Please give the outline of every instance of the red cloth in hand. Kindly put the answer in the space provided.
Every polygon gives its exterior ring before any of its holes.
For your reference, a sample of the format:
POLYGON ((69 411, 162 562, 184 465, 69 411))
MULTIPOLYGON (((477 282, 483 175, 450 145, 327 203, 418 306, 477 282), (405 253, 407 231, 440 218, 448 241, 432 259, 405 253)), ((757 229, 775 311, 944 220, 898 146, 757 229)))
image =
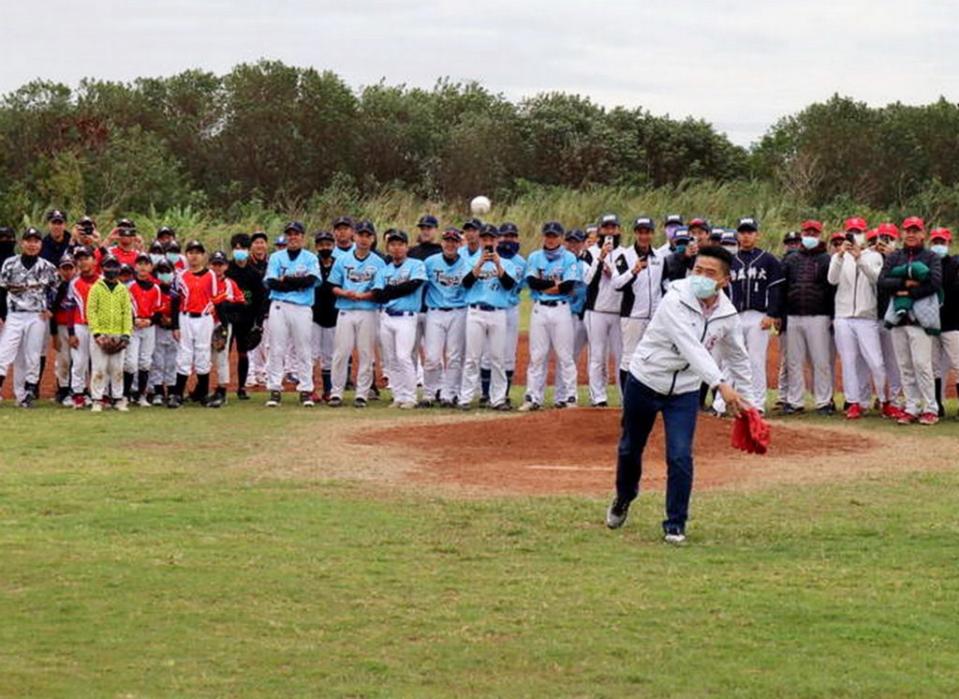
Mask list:
POLYGON ((756 409, 751 408, 742 412, 734 422, 731 439, 731 445, 735 448, 749 453, 766 454, 770 442, 770 429, 768 424, 756 409))

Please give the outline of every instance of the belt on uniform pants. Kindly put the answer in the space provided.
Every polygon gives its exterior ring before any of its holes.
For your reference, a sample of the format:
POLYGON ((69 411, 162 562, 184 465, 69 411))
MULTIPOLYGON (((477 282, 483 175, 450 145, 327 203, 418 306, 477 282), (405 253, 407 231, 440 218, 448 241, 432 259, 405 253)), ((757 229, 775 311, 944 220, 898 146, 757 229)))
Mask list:
POLYGON ((383 312, 387 315, 391 317, 403 317, 407 316, 411 317, 417 315, 413 312, 401 311, 397 311, 393 310, 383 309, 383 312))
POLYGON ((448 312, 462 309, 462 307, 435 307, 428 310, 439 311, 448 312))
POLYGON ((191 318, 199 318, 203 317, 204 313, 186 312, 184 314, 191 318))
POLYGON ((502 309, 485 304, 471 304, 468 308, 475 309, 485 311, 496 311, 502 309))
POLYGON ((568 301, 553 300, 555 301, 536 301, 537 304, 548 307, 556 307, 562 305, 567 305, 568 301))

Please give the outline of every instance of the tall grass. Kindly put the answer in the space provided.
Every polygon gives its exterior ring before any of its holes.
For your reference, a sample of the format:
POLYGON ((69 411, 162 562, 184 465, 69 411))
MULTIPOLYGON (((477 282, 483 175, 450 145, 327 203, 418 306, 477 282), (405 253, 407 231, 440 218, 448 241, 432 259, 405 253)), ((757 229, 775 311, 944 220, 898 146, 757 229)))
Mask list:
MULTIPOLYGON (((494 222, 512 221, 519 226, 525 249, 535 246, 542 222, 556 219, 568 227, 586 227, 606 211, 619 214, 625 231, 631 230, 631 220, 646 214, 660 222, 668 213, 680 213, 687 217, 704 216, 717 226, 734 226, 738 216, 758 216, 769 247, 778 248, 783 234, 798 227, 801 220, 812 217, 822 219, 827 230, 838 230, 844 218, 854 214, 865 216, 871 222, 898 220, 902 213, 872 210, 843 200, 821 207, 807 207, 770 182, 742 180, 720 183, 709 181, 687 181, 679 185, 649 189, 629 187, 593 187, 577 190, 555 187, 533 186, 508 201, 494 201, 492 211, 483 219, 494 222)), ((175 228, 180 239, 199 238, 213 247, 225 247, 232 233, 264 230, 274 236, 281 232, 284 222, 293 219, 302 220, 310 231, 328 227, 334 217, 345 214, 372 220, 380 232, 394 226, 411 231, 422 213, 434 213, 443 225, 459 225, 470 216, 468 202, 431 201, 400 189, 386 189, 365 198, 350 186, 335 182, 331 187, 286 211, 278 211, 257 200, 236 202, 228 211, 203 211, 186 205, 162 211, 124 212, 104 211, 94 215, 103 231, 121 214, 134 219, 145 238, 163 224, 175 228)), ((35 206, 24 216, 23 225, 43 226, 44 207, 35 206)))

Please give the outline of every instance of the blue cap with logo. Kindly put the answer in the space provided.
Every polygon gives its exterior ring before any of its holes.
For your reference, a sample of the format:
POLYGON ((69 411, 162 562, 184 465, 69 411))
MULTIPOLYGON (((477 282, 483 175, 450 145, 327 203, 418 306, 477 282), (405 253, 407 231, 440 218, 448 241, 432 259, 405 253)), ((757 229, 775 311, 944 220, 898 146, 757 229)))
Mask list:
POLYGON ((635 219, 633 226, 633 230, 644 229, 655 230, 655 224, 652 218, 648 216, 640 216, 635 219))
POLYGON ((429 227, 434 228, 438 227, 438 220, 435 216, 428 214, 421 216, 416 226, 419 228, 429 227))
POLYGON ((551 235, 562 236, 566 233, 563 227, 559 222, 554 221, 550 221, 543 224, 542 229, 542 235, 551 235))

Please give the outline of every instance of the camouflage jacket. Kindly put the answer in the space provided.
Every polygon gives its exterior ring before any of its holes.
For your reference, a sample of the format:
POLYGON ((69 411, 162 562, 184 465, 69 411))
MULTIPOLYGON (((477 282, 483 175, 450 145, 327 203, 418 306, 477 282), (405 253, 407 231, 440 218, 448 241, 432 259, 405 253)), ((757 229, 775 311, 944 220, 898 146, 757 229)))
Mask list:
POLYGON ((0 287, 7 289, 7 304, 9 312, 38 312, 50 309, 50 303, 60 281, 60 277, 55 266, 43 258, 38 258, 32 267, 28 269, 23 265, 21 256, 17 255, 6 260, 0 270, 0 287))

